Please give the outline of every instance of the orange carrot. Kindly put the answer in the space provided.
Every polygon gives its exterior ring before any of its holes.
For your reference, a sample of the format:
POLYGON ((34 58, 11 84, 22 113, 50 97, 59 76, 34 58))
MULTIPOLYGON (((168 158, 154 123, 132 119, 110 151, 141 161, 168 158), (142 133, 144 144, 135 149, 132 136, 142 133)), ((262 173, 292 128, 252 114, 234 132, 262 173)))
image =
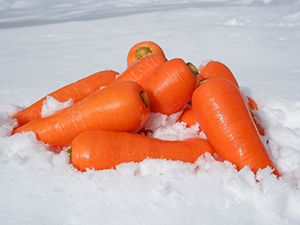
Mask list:
MULTIPOLYGON (((182 122, 186 123, 186 126, 189 127, 190 127, 196 124, 197 122, 193 109, 192 105, 188 104, 184 109, 182 113, 179 118, 179 121, 182 122)), ((200 126, 199 127, 199 131, 201 131, 200 126)))
POLYGON ((142 86, 132 81, 125 81, 114 84, 112 84, 98 91, 73 105, 55 113, 48 117, 38 119, 30 122, 16 129, 12 134, 30 131, 34 131, 39 139, 49 144, 60 147, 69 146, 74 137, 76 137, 79 133, 90 130, 109 130, 133 132, 139 129, 148 119, 150 115, 149 103, 149 99, 142 86))
POLYGON ((238 83, 235 77, 229 68, 224 64, 218 61, 209 61, 207 64, 203 65, 201 65, 198 69, 198 78, 200 82, 207 79, 215 77, 221 77, 226 79, 230 81, 238 87, 239 87, 238 83))
POLYGON ((169 115, 179 111, 184 106, 191 100, 192 93, 196 89, 197 85, 197 79, 195 75, 192 71, 189 66, 193 66, 189 62, 188 66, 181 58, 175 58, 168 61, 161 66, 147 79, 143 85, 145 89, 151 100, 151 111, 169 115))
POLYGON ((154 54, 156 54, 162 56, 164 59, 165 57, 165 56, 164 52, 160 46, 154 42, 150 41, 142 41, 132 46, 128 53, 127 58, 127 64, 128 66, 135 62, 136 62, 147 56, 154 54))
POLYGON ((82 133, 73 139, 71 146, 71 162, 79 171, 86 171, 87 168, 98 170, 115 168, 116 165, 129 162, 140 162, 147 158, 159 159, 176 160, 193 163, 202 155, 206 152, 211 153, 213 156, 215 152, 211 145, 207 140, 199 138, 189 139, 182 141, 167 141, 149 137, 138 134, 126 132, 104 131, 91 131, 82 133))
POLYGON ((91 75, 76 82, 63 87, 51 93, 33 104, 27 108, 19 112, 11 117, 17 119, 19 126, 21 126, 31 121, 36 119, 41 118, 41 113, 43 104, 47 97, 50 96, 61 102, 64 102, 72 98, 74 103, 79 101, 89 95, 99 90, 101 86, 106 86, 110 84, 114 81, 116 76, 118 72, 111 70, 104 70, 91 75))
POLYGON ((128 81, 128 80, 136 82, 142 85, 149 76, 153 74, 155 70, 157 70, 160 66, 166 62, 165 58, 159 55, 150 55, 148 56, 143 58, 139 61, 132 64, 122 73, 115 79, 114 83, 120 82, 123 81, 128 81))
POLYGON ((229 161, 236 165, 238 170, 242 169, 245 166, 249 166, 249 168, 255 172, 259 169, 263 169, 269 166, 274 169, 274 174, 280 176, 280 174, 271 160, 265 147, 260 137, 257 129, 251 116, 241 91, 231 82, 222 78, 211 78, 199 86, 194 93, 192 99, 193 107, 196 118, 202 130, 203 131, 221 159, 229 161))
MULTIPOLYGON (((198 78, 200 82, 207 79, 217 77, 221 77, 226 79, 230 81, 234 84, 239 88, 239 87, 238 83, 230 69, 224 64, 218 61, 211 61, 206 64, 201 66, 200 66, 198 70, 199 72, 198 78)), ((257 127, 259 131, 260 135, 264 136, 265 134, 264 130, 260 122, 256 116, 255 115, 253 111, 251 111, 251 114, 257 127)), ((249 104, 248 107, 253 110, 256 109, 257 111, 257 105, 255 101, 249 97, 245 97, 245 101, 249 104)))
MULTIPOLYGON (((192 105, 190 105, 186 108, 185 108, 181 115, 179 119, 180 122, 184 122, 188 125, 186 126, 189 127, 195 125, 197 121, 195 115, 193 111, 193 109, 192 105)), ((264 128, 262 126, 259 120, 252 109, 252 108, 249 109, 249 110, 252 117, 258 130, 260 135, 264 136, 265 134, 264 128)), ((251 105, 249 104, 250 108, 251 107, 255 107, 255 105, 251 105)), ((201 129, 199 125, 199 129, 201 132, 201 129)), ((247 98, 249 98, 248 96, 247 98)), ((253 104, 252 102, 251 104, 253 104)))

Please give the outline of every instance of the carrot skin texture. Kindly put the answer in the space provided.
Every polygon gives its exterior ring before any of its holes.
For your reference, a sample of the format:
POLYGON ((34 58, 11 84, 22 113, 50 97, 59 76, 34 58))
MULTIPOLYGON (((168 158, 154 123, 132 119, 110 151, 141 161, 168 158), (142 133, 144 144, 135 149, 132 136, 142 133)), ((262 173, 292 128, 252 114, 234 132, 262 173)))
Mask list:
POLYGON ((82 133, 72 140, 71 150, 72 148, 71 162, 79 171, 86 171, 87 168, 98 170, 115 168, 116 165, 128 162, 140 162, 147 158, 159 159, 176 160, 193 163, 202 155, 206 152, 210 152, 213 156, 215 152, 211 145, 207 140, 199 138, 189 139, 182 141, 167 141, 149 137, 138 134, 126 132, 104 131, 91 131, 82 133))
POLYGON ((144 41, 140 42, 131 47, 127 55, 127 66, 128 66, 142 59, 143 58, 153 54, 163 56, 161 57, 166 58, 164 52, 160 46, 156 43, 151 41, 144 41))
POLYGON ((126 81, 110 85, 98 91, 79 102, 56 113, 48 117, 38 119, 30 122, 14 130, 12 134, 30 131, 34 131, 39 139, 49 144, 60 147, 70 146, 72 139, 82 132, 89 130, 109 130, 133 132, 137 130, 149 119, 150 113, 150 109, 145 105, 140 96, 144 91, 143 86, 131 81, 126 81))
POLYGON ((115 71, 111 70, 103 70, 105 71, 100 71, 85 78, 81 79, 76 82, 72 83, 57 90, 51 93, 44 97, 25 109, 19 112, 11 117, 17 119, 19 126, 21 126, 33 120, 41 118, 41 113, 43 104, 47 97, 50 96, 61 102, 64 102, 72 98, 74 103, 78 102, 87 96, 99 90, 101 86, 106 86, 112 83, 115 79, 115 78, 119 73, 115 71))
POLYGON ((281 175, 270 158, 264 145, 260 137, 257 129, 252 118, 247 105, 241 92, 237 87, 227 80, 222 78, 212 78, 201 84, 194 93, 192 99, 193 107, 197 121, 198 121, 202 130, 203 131, 221 159, 229 161, 236 165, 238 170, 242 169, 244 166, 248 166, 252 171, 256 172, 260 169, 263 169, 269 166, 274 169, 273 173, 279 176, 281 175))
POLYGON ((143 58, 137 62, 136 62, 132 64, 122 73, 115 79, 114 83, 120 82, 123 81, 133 81, 138 83, 142 85, 148 77, 152 75, 156 69, 166 62, 165 58, 159 55, 150 55, 148 56, 143 58))
POLYGON ((181 58, 175 58, 168 61, 161 66, 147 79, 143 85, 145 89, 151 100, 151 111, 160 113, 170 115, 177 112, 183 108, 191 99, 193 91, 197 88, 197 78, 192 72, 186 64, 181 58))

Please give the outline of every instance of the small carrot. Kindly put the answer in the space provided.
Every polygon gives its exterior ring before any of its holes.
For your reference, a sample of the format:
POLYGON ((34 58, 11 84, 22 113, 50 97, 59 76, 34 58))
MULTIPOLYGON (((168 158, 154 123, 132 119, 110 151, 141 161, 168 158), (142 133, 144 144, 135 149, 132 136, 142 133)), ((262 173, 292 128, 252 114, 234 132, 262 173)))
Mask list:
POLYGON ((202 155, 206 152, 211 153, 213 156, 215 152, 209 141, 200 138, 188 139, 181 141, 168 141, 149 137, 138 134, 126 132, 104 131, 92 131, 79 134, 72 142, 71 147, 71 162, 75 168, 81 171, 86 171, 86 169, 93 169, 98 170, 115 168, 118 164, 130 162, 140 162, 147 158, 159 159, 176 160, 193 163, 202 155))
MULTIPOLYGON (((186 123, 186 126, 189 127, 190 127, 196 124, 197 122, 193 109, 192 105, 188 104, 184 109, 182 113, 179 118, 179 121, 182 122, 186 123)), ((200 126, 199 127, 199 131, 201 131, 200 126)))
POLYGON ((245 166, 249 166, 249 168, 255 172, 268 166, 274 169, 274 174, 280 176, 280 174, 271 160, 263 143, 245 102, 241 91, 231 82, 222 78, 212 78, 202 83, 195 91, 192 98, 192 103, 196 118, 201 128, 216 151, 219 157, 223 160, 227 160, 236 165, 238 170, 242 169, 245 166))
POLYGON ((185 63, 183 59, 179 58, 175 58, 168 61, 161 66, 147 79, 143 85, 145 89, 151 100, 151 111, 169 115, 179 111, 181 109, 191 100, 192 93, 196 89, 197 85, 197 80, 196 76, 190 68, 194 66, 190 63, 185 63))
POLYGON ((114 83, 120 82, 123 81, 128 81, 128 80, 136 82, 142 85, 149 76, 153 74, 155 70, 157 70, 160 66, 166 62, 165 58, 159 55, 150 55, 148 56, 143 58, 137 62, 136 62, 132 64, 122 73, 115 79, 114 83))
POLYGON ((91 75, 76 82, 63 87, 49 94, 33 104, 25 109, 19 112, 11 117, 17 119, 19 126, 21 126, 31 121, 36 119, 41 118, 41 114, 42 108, 44 102, 47 98, 47 96, 51 96, 60 102, 64 102, 72 98, 74 103, 75 103, 100 89, 101 86, 106 86, 112 83, 115 79, 115 78, 119 73, 115 71, 111 70, 104 70, 91 75))
POLYGON ((69 146, 74 137, 76 137, 79 133, 90 130, 109 130, 133 132, 139 129, 148 119, 150 115, 149 103, 149 99, 142 86, 132 81, 125 81, 114 84, 112 84, 98 91, 73 105, 55 113, 48 117, 38 119, 30 122, 14 130, 13 134, 30 131, 34 131, 39 139, 49 144, 59 147, 69 146))
POLYGON ((155 54, 162 56, 164 59, 165 57, 165 56, 164 52, 160 46, 154 42, 150 41, 143 41, 141 42, 140 42, 131 47, 127 55, 127 66, 131 65, 131 64, 140 60, 145 57, 150 55, 155 54))

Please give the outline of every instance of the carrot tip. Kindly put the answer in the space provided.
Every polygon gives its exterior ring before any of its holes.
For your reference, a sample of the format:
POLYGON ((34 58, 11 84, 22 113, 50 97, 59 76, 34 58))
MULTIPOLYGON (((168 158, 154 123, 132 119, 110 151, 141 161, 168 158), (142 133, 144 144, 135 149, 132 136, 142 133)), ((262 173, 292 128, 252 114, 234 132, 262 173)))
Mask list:
POLYGON ((135 56, 137 60, 138 61, 147 56, 152 54, 152 49, 151 51, 150 47, 144 46, 140 47, 135 51, 135 56))

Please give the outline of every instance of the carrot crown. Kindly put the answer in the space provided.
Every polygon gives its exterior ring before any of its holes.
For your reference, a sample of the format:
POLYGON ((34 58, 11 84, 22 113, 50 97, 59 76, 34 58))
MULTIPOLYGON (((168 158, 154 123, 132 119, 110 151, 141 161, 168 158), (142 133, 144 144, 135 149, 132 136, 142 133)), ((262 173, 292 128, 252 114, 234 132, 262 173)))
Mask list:
POLYGON ((135 56, 137 60, 139 60, 147 56, 152 54, 152 51, 150 47, 146 46, 141 46, 143 47, 139 47, 135 52, 135 56))
POLYGON ((198 75, 198 71, 196 67, 190 62, 187 62, 186 64, 194 75, 197 76, 198 75))
POLYGON ((147 108, 150 104, 150 99, 147 93, 145 92, 140 92, 140 95, 141 99, 147 108))
POLYGON ((67 151, 67 152, 69 155, 70 161, 72 158, 72 148, 69 148, 67 151))

